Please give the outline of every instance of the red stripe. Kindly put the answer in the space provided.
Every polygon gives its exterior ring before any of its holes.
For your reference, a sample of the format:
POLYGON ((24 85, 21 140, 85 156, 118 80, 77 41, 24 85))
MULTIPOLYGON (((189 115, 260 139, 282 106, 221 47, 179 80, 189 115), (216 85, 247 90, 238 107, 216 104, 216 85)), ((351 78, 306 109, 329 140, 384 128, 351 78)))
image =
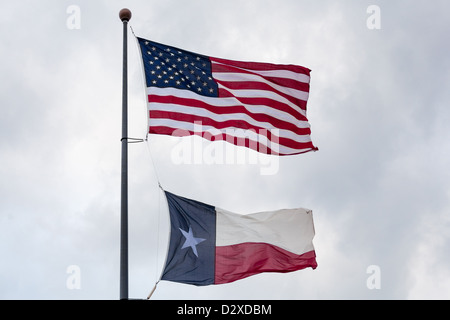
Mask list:
POLYGON ((264 243, 244 243, 235 245, 216 247, 215 270, 215 284, 220 284, 232 282, 241 279, 263 272, 279 272, 283 273, 295 271, 310 267, 314 270, 317 266, 315 251, 312 251, 299 255, 290 252, 273 245, 264 243))
POLYGON ((305 143, 304 148, 300 149, 301 151, 290 153, 280 153, 273 150, 268 147, 258 143, 249 139, 237 138, 233 136, 228 135, 224 133, 217 135, 213 135, 209 133, 203 133, 163 126, 150 126, 149 131, 150 134, 154 134, 171 135, 177 137, 181 137, 195 135, 202 137, 210 141, 226 141, 233 144, 237 146, 242 146, 259 152, 265 154, 277 155, 281 156, 292 155, 296 155, 309 152, 319 150, 311 143, 305 143))
MULTIPOLYGON (((219 80, 215 79, 215 81, 230 89, 238 90, 251 89, 269 91, 274 92, 281 95, 295 98, 294 96, 284 93, 272 87, 268 84, 264 82, 260 81, 234 81, 230 80, 230 81, 219 80)), ((296 100, 302 100, 297 98, 296 98, 296 100)))
MULTIPOLYGON (((285 112, 291 115, 300 121, 308 121, 306 117, 296 110, 286 104, 266 98, 249 98, 235 97, 225 89, 219 89, 219 97, 231 97, 242 103, 242 105, 237 103, 233 106, 227 106, 221 107, 209 104, 200 99, 192 99, 174 96, 160 96, 153 94, 148 94, 148 103, 170 103, 202 108, 206 109, 217 114, 237 113, 244 113, 252 117, 256 120, 258 119, 253 116, 262 115, 272 118, 276 120, 280 120, 278 118, 274 118, 267 113, 252 113, 243 105, 248 105, 263 106, 285 112)), ((299 106, 303 109, 306 109, 306 101, 304 104, 299 106)), ((281 129, 285 127, 282 125, 276 127, 281 129)))
POLYGON ((273 88, 269 85, 263 82, 253 82, 249 81, 245 82, 229 82, 218 80, 215 81, 228 89, 235 90, 243 90, 247 89, 258 90, 270 91, 275 93, 285 98, 296 105, 301 106, 305 105, 306 100, 299 99, 291 95, 284 93, 273 88))
POLYGON ((233 144, 237 146, 242 146, 259 152, 265 154, 277 155, 281 156, 286 155, 292 155, 309 152, 314 149, 309 149, 305 151, 289 154, 281 154, 265 146, 247 138, 245 139, 241 138, 237 138, 223 133, 217 135, 213 135, 207 132, 203 133, 201 132, 197 132, 181 129, 175 129, 170 127, 160 126, 151 126, 149 132, 149 133, 158 134, 170 135, 179 137, 195 135, 202 137, 210 141, 226 141, 233 144))
MULTIPOLYGON (((298 114, 299 115, 304 118, 299 112, 295 110, 290 106, 286 104, 272 99, 260 97, 237 97, 224 88, 219 88, 219 97, 222 98, 231 97, 236 99, 244 104, 255 105, 263 105, 286 112, 298 118, 299 118, 298 114)), ((303 110, 306 110, 307 101, 299 100, 297 105, 303 110)), ((303 119, 298 119, 301 120, 303 119)))
POLYGON ((261 75, 255 72, 250 71, 237 68, 230 66, 213 64, 212 69, 213 77, 215 73, 239 73, 256 75, 278 85, 299 90, 309 92, 309 87, 310 89, 309 83, 293 80, 295 79, 261 75))
MULTIPOLYGON (((245 107, 241 105, 222 107, 212 106, 200 100, 190 99, 171 96, 165 96, 149 95, 148 98, 149 103, 174 104, 190 107, 204 109, 219 115, 224 114, 237 114, 241 113, 249 116, 259 122, 268 122, 276 128, 288 130, 300 135, 310 134, 310 128, 300 128, 292 123, 275 118, 266 113, 250 113, 245 107)), ((296 118, 301 121, 308 121, 305 117, 298 113, 296 113, 296 118)))
MULTIPOLYGON (((280 137, 272 133, 271 131, 264 128, 253 126, 244 121, 238 120, 230 120, 219 122, 209 118, 195 115, 193 114, 189 114, 173 112, 150 110, 150 119, 170 119, 190 123, 200 122, 201 126, 210 126, 219 130, 223 129, 232 128, 247 130, 252 130, 256 133, 267 137, 270 141, 295 149, 304 149, 313 147, 311 142, 300 142, 284 137, 280 137)), ((304 128, 305 134, 310 134, 310 129, 308 128, 304 128)), ((204 134, 209 134, 206 130, 204 134)), ((215 139, 211 141, 218 140, 215 139)))
POLYGON ((210 60, 216 62, 233 66, 240 68, 255 70, 263 71, 270 70, 286 70, 307 75, 310 75, 310 69, 301 66, 295 65, 288 65, 276 64, 257 62, 246 62, 230 60, 212 57, 210 57, 210 60))

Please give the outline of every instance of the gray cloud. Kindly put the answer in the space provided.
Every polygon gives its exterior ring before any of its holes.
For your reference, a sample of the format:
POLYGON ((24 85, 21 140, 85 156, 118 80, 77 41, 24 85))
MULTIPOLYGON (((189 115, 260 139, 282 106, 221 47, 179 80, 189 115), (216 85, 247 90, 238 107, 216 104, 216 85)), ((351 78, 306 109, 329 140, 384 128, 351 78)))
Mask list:
MULTIPOLYGON (((170 153, 179 140, 170 137, 150 136, 148 144, 130 145, 130 297, 145 298, 159 276, 165 256, 168 226, 166 205, 157 185, 157 177, 168 190, 236 212, 243 213, 299 206, 314 210, 318 269, 285 274, 262 274, 232 284, 200 288, 162 281, 153 295, 155 299, 401 299, 449 299, 449 236, 449 130, 448 91, 450 64, 446 40, 449 24, 446 18, 447 2, 375 1, 381 8, 381 31, 366 28, 367 8, 372 2, 249 1, 197 2, 182 4, 174 1, 152 2, 135 0, 128 4, 134 15, 130 24, 139 36, 210 55, 235 59, 299 64, 313 69, 308 114, 318 152, 279 159, 279 171, 273 176, 261 176, 259 165, 174 165, 170 153), (379 265, 381 272, 381 289, 369 290, 366 285, 369 265, 379 265)), ((123 4, 118 1, 93 1, 60 2, 48 0, 38 7, 31 1, 4 4, 10 15, 1 20, 0 37, 5 45, 0 48, 2 115, 0 119, 0 250, 4 257, 0 263, 0 298, 8 299, 117 299, 119 294, 120 114, 121 102, 121 25, 117 15, 123 4), (81 13, 81 30, 69 30, 66 25, 68 5, 78 5, 81 13), (66 285, 69 265, 78 265, 81 271, 81 289, 69 290, 66 285)), ((146 130, 146 110, 139 56, 130 32, 129 60, 130 136, 144 137, 146 130)))

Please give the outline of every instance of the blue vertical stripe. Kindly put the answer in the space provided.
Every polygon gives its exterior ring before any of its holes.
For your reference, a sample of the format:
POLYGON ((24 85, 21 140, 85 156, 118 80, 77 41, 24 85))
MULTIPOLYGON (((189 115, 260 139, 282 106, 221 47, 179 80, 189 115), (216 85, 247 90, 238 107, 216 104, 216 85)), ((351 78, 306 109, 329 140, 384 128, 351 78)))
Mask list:
POLYGON ((163 274, 161 279, 200 286, 214 284, 215 272, 216 219, 216 214, 215 207, 193 200, 177 196, 169 192, 165 191, 170 213, 171 229, 170 241, 167 259, 163 274), (188 234, 191 229, 191 238, 188 234), (195 242, 192 239, 200 239, 195 242))

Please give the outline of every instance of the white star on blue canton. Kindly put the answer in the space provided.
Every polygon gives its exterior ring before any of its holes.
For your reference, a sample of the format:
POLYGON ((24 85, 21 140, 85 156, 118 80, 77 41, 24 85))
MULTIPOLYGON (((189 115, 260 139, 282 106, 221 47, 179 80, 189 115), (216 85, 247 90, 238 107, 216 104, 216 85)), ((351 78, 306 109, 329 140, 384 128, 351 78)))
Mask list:
POLYGON ((189 247, 193 250, 194 254, 198 257, 197 248, 196 250, 196 245, 206 240, 207 239, 199 238, 195 238, 193 234, 192 229, 193 228, 189 227, 189 231, 187 232, 183 230, 180 227, 179 229, 182 233, 186 240, 182 247, 182 249, 189 247))

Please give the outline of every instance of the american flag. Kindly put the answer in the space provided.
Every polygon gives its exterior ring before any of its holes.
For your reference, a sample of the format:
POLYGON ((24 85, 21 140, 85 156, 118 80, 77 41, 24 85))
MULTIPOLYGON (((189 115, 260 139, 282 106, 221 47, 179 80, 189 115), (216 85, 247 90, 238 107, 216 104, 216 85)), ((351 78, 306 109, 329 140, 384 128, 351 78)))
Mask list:
POLYGON ((206 56, 137 37, 140 46, 147 87, 149 119, 149 133, 179 136, 198 135, 211 141, 224 140, 233 144, 250 148, 263 153, 281 155, 291 155, 317 150, 310 138, 311 129, 306 116, 306 109, 309 92, 310 70, 301 66, 227 60, 206 56))

